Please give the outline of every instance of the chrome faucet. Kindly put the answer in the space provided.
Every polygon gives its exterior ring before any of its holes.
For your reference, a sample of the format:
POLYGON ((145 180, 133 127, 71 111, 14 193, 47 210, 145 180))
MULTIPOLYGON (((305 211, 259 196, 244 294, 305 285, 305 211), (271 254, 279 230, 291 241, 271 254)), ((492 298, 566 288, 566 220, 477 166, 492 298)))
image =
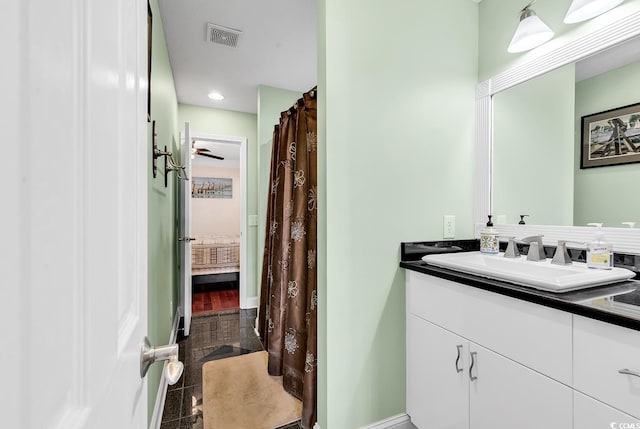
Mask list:
POLYGON ((509 258, 516 258, 520 257, 518 246, 517 246, 515 237, 511 236, 507 236, 509 237, 502 237, 508 239, 508 244, 504 254, 504 257, 509 258))
POLYGON ((577 244, 582 245, 586 244, 583 242, 579 242, 564 240, 559 240, 553 257, 551 263, 561 265, 571 265, 572 261, 566 247, 567 243, 577 244))
POLYGON ((546 261, 546 256, 542 240, 543 235, 536 235, 523 238, 519 241, 529 244, 529 250, 527 256, 527 260, 532 261, 546 261))

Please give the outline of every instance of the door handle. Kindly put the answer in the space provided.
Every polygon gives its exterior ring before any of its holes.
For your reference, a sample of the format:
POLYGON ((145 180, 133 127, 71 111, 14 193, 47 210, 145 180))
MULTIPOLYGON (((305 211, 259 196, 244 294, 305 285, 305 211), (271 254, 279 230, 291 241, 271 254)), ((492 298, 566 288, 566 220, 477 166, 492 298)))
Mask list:
POLYGON ((141 346, 140 361, 140 374, 141 378, 145 377, 150 366, 157 361, 168 360, 164 373, 169 386, 175 384, 183 373, 184 367, 183 363, 178 360, 178 354, 179 348, 178 344, 167 345, 155 347, 151 346, 149 339, 146 335, 141 346))
POLYGON ((469 368, 469 377, 472 382, 476 380, 479 377, 473 376, 472 372, 475 365, 476 355, 477 357, 477 352, 472 352, 470 353, 471 357, 471 364, 469 368))
POLYGON ((188 237, 184 236, 186 237, 179 237, 178 240, 180 241, 184 241, 188 242, 196 240, 197 239, 192 237, 188 237))
POLYGON ((640 373, 635 371, 630 370, 625 368, 618 371, 621 374, 627 375, 631 375, 636 377, 640 377, 640 373))
POLYGON ((455 363, 456 372, 459 373, 463 371, 463 369, 458 366, 461 356, 463 345, 458 345, 456 346, 457 350, 457 357, 455 363))

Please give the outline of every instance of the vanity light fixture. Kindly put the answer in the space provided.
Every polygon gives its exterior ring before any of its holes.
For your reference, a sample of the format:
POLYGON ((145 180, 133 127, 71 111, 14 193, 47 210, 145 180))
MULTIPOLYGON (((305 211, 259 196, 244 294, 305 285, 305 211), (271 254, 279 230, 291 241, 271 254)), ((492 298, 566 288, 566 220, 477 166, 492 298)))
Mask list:
POLYGON ((520 22, 508 48, 508 53, 517 53, 529 50, 541 45, 549 40, 553 37, 554 33, 541 19, 537 17, 534 11, 529 7, 536 1, 533 0, 520 11, 520 22))
POLYGON ((564 19, 564 23, 570 24, 585 21, 595 17, 614 8, 623 2, 625 0, 573 0, 567 13, 564 19))
POLYGON ((222 101, 224 98, 224 96, 218 92, 214 92, 216 91, 209 93, 208 96, 211 99, 217 101, 222 101))

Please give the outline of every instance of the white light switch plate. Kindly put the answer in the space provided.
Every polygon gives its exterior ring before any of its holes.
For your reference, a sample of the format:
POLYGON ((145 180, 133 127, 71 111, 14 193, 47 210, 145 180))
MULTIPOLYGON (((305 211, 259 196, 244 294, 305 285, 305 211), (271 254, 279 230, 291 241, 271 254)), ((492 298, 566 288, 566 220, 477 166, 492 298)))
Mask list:
POLYGON ((455 215, 444 215, 443 220, 443 238, 446 239, 451 239, 455 238, 455 215))
POLYGON ((251 226, 257 226, 258 224, 258 216, 256 215, 249 215, 248 218, 248 225, 251 226))

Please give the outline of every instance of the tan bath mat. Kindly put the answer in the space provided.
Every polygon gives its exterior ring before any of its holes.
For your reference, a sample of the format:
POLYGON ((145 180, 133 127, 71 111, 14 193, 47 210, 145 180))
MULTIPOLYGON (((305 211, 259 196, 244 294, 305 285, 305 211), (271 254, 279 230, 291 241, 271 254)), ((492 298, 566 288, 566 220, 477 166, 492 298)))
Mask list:
POLYGON ((273 429, 300 419, 302 406, 301 402, 283 390, 281 377, 268 376, 267 369, 268 353, 263 351, 230 358, 207 362, 203 366, 203 411, 204 429, 273 429))

